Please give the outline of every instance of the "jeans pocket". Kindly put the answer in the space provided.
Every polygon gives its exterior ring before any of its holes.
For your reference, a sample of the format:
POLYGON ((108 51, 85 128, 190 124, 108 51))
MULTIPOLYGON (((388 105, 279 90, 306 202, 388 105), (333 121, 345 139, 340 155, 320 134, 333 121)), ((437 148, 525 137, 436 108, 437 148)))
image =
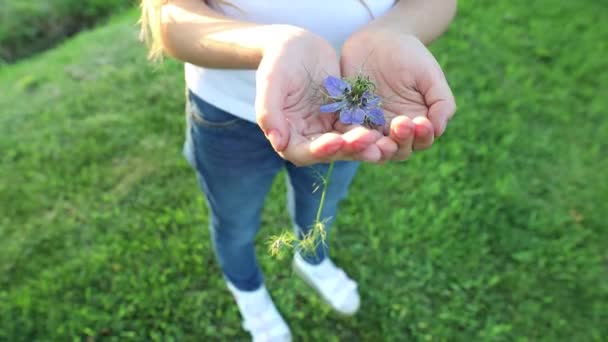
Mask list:
POLYGON ((193 124, 207 128, 214 128, 218 129, 223 128, 233 128, 245 121, 245 120, 231 114, 208 103, 201 99, 189 90, 188 93, 186 111, 193 124))

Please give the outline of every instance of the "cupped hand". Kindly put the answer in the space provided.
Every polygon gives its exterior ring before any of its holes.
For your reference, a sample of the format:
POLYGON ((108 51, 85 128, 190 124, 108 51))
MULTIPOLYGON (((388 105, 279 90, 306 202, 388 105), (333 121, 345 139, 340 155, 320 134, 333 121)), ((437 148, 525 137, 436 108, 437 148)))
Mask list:
POLYGON ((256 117, 258 123, 276 151, 284 158, 299 166, 336 160, 352 160, 375 161, 381 159, 381 148, 375 143, 383 136, 380 132, 358 127, 346 130, 336 130, 337 115, 320 113, 319 87, 327 75, 340 75, 339 60, 335 51, 325 40, 306 31, 285 27, 288 32, 283 39, 273 43, 265 50, 256 74, 256 117))
POLYGON ((430 147, 436 138, 442 135, 450 118, 454 115, 456 107, 453 95, 442 70, 437 61, 424 45, 414 36, 397 34, 390 31, 375 31, 369 30, 355 34, 344 44, 341 60, 341 69, 343 76, 348 77, 362 73, 375 82, 378 94, 382 99, 386 122, 383 128, 384 137, 380 138, 375 144, 381 148, 382 160, 406 160, 414 150, 422 150, 430 147))

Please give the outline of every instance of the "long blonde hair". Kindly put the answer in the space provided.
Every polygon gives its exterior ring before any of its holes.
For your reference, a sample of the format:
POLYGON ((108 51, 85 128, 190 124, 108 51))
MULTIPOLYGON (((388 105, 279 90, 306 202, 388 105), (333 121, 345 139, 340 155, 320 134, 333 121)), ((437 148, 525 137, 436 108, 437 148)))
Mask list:
POLYGON ((148 57, 152 60, 157 60, 161 58, 163 53, 161 31, 161 7, 169 0, 142 0, 140 5, 141 11, 141 15, 139 20, 140 28, 140 38, 149 48, 148 57))
MULTIPOLYGON (((163 53, 161 19, 161 10, 162 6, 171 0, 141 0, 140 9, 141 7, 141 14, 139 22, 140 26, 140 39, 145 42, 149 49, 148 58, 155 61, 162 59, 163 53)), ((365 0, 358 0, 366 9, 372 18, 374 17, 373 13, 365 0)), ((216 3, 233 7, 236 7, 227 0, 214 0, 216 3)))

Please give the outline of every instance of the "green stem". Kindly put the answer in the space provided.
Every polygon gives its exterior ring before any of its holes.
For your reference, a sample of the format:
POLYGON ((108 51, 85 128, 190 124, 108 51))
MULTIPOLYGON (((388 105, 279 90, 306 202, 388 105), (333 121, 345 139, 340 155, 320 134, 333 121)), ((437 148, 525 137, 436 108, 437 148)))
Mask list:
POLYGON ((320 222, 322 210, 323 210, 325 199, 330 180, 334 165, 334 162, 332 161, 329 166, 328 170, 325 176, 323 189, 322 192, 319 207, 316 215, 315 224, 317 224, 320 222))
MULTIPOLYGON (((323 179, 323 187, 315 221, 311 229, 297 244, 297 248, 306 252, 312 252, 315 250, 317 241, 320 238, 324 244, 325 233, 324 230, 324 225, 321 221, 321 216, 327 192, 330 182, 331 175, 334 167, 334 162, 331 162, 324 178, 323 179)), ((288 246, 290 247, 294 247, 294 242, 298 238, 292 233, 285 233, 280 235, 271 237, 268 244, 270 253, 274 256, 281 255, 282 247, 288 246)))

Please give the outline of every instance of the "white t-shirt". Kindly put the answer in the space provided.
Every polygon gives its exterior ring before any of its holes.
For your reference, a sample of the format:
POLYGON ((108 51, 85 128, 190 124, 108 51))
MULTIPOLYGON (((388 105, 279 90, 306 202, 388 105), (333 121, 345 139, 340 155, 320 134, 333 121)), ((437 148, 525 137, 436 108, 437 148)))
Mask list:
MULTIPOLYGON (((372 20, 367 8, 358 0, 230 0, 238 9, 228 6, 212 5, 226 15, 234 18, 262 24, 288 24, 304 28, 324 38, 339 51, 345 40, 354 32, 372 20)), ((255 96, 255 70, 236 70, 203 68, 186 62, 185 67, 186 83, 189 89, 205 101, 236 116, 243 118, 256 123, 254 106, 255 96)), ((375 17, 382 15, 394 5, 395 0, 367 0, 366 3, 375 17)))

